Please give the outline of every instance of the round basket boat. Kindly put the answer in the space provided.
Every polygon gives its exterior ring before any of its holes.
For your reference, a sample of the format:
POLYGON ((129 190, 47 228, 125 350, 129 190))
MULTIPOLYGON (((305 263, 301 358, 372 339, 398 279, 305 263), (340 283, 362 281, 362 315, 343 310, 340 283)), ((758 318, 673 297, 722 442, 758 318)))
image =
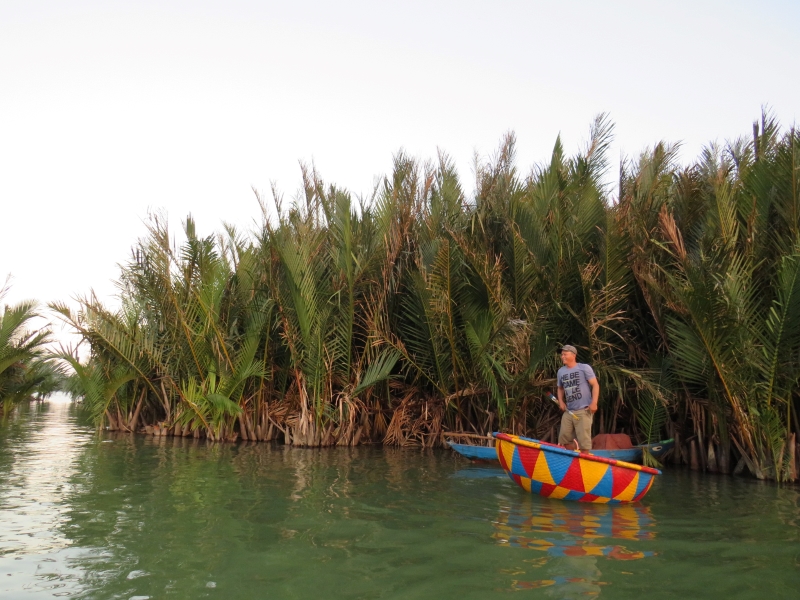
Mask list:
POLYGON ((600 457, 523 437, 500 433, 492 433, 496 441, 496 452, 501 465, 511 479, 526 491, 546 497, 586 502, 607 503, 635 502, 643 498, 649 490, 656 475, 662 474, 659 470, 626 462, 600 457))

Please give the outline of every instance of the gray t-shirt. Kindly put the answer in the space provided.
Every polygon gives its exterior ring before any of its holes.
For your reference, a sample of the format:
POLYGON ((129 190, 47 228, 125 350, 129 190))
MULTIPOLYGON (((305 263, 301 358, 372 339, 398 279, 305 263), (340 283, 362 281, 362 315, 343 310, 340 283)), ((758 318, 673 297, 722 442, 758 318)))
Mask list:
POLYGON ((596 377, 593 370, 589 365, 581 363, 576 363, 575 367, 571 368, 564 366, 559 369, 557 375, 558 387, 563 388, 564 392, 564 397, 568 409, 574 411, 584 409, 590 405, 592 400, 591 387, 587 381, 596 377))

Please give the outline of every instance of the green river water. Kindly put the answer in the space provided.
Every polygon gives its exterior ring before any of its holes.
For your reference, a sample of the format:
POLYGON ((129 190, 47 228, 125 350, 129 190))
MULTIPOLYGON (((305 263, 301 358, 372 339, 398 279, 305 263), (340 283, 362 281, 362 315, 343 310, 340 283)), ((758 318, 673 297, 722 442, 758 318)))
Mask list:
POLYGON ((580 504, 529 496, 497 470, 470 463, 450 452, 363 447, 352 449, 301 449, 263 444, 207 444, 203 441, 96 433, 68 402, 57 400, 24 408, 0 425, 0 599, 65 597, 107 599, 210 598, 365 599, 390 598, 485 599, 513 595, 536 598, 800 598, 800 489, 747 479, 667 469, 641 504, 616 506, 580 504))

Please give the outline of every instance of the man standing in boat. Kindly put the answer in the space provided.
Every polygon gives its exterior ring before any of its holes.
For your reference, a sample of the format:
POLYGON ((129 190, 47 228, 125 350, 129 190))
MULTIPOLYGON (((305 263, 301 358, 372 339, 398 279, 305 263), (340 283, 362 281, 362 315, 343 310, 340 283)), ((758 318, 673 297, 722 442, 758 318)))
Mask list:
POLYGON ((590 365, 577 362, 577 349, 571 345, 566 345, 561 348, 561 359, 564 366, 560 368, 557 374, 557 397, 560 408, 563 412, 558 441, 559 445, 565 446, 575 440, 581 450, 592 450, 592 440, 591 431, 594 414, 597 410, 600 386, 593 370, 590 365))

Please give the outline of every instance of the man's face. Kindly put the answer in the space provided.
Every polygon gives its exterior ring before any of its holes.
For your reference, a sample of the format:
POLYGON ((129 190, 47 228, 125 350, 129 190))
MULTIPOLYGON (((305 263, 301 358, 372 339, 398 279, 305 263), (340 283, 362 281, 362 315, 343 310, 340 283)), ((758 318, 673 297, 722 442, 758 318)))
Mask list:
POLYGON ((561 351, 561 360, 564 365, 568 365, 574 363, 576 359, 576 357, 574 353, 567 351, 561 351))

